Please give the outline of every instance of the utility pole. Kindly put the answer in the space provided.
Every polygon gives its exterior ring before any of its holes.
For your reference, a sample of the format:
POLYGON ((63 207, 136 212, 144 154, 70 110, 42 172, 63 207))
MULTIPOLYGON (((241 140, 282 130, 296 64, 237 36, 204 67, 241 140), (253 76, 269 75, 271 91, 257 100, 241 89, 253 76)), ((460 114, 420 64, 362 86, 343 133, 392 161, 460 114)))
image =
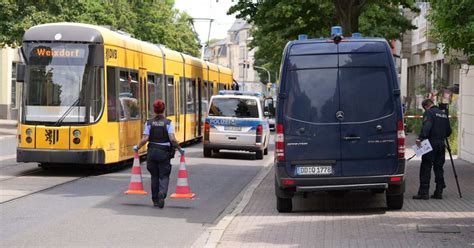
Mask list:
POLYGON ((192 18, 192 23, 196 33, 196 30, 194 26, 194 22, 197 21, 209 21, 209 24, 208 35, 206 43, 201 43, 202 47, 201 58, 202 60, 204 57, 205 48, 208 47, 209 47, 210 35, 212 24, 212 22, 215 20, 211 18, 192 18))

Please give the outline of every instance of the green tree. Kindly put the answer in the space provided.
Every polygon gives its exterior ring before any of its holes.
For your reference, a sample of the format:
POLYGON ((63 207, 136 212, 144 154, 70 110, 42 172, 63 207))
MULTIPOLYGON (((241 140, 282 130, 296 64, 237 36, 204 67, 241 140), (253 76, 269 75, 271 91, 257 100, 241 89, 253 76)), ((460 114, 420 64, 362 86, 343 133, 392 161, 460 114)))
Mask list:
POLYGON ((473 66, 474 62, 474 0, 458 0, 454 1, 450 0, 430 0, 431 10, 428 18, 433 26, 433 27, 430 31, 438 40, 438 41, 444 45, 443 52, 448 55, 451 49, 462 51, 468 58, 468 63, 473 66))
POLYGON ((154 43, 159 43, 175 50, 197 56, 200 48, 197 35, 192 28, 191 18, 186 14, 174 9, 174 0, 154 1, 105 0, 82 0, 78 1, 58 0, 23 0, 19 1, 7 0, 0 0, 0 46, 20 46, 23 34, 29 28, 39 24, 57 22, 76 22, 100 25, 107 25, 115 29, 124 31, 139 39, 154 43))
MULTIPOLYGON (((241 0, 229 9, 228 14, 237 14, 237 18, 242 18, 253 24, 252 34, 253 39, 249 46, 258 48, 255 54, 257 65, 261 65, 272 71, 277 71, 281 58, 281 54, 286 43, 290 40, 294 40, 300 34, 306 34, 312 37, 325 37, 329 36, 330 27, 339 24, 343 27, 344 34, 349 35, 354 32, 360 32, 367 36, 380 36, 389 39, 399 38, 405 31, 415 28, 403 15, 401 6, 417 11, 413 0, 390 0, 385 1, 375 0, 313 0, 299 1, 271 0, 261 1, 241 0)), ((266 77, 265 73, 260 73, 261 78, 265 81, 266 77)))

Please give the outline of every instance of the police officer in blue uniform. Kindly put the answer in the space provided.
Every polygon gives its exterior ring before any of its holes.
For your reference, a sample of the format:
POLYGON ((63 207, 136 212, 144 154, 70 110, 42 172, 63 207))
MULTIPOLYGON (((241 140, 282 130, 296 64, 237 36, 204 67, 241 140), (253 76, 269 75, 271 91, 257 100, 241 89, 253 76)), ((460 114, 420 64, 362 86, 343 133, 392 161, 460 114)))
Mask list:
POLYGON ((165 105, 163 101, 159 100, 156 100, 153 105, 156 116, 146 122, 142 139, 138 145, 134 146, 134 150, 137 151, 148 141, 147 158, 147 168, 151 175, 151 182, 152 200, 154 205, 160 208, 164 208, 165 199, 167 195, 169 182, 169 178, 171 171, 171 165, 170 161, 174 156, 175 150, 178 149, 182 155, 185 151, 179 145, 174 133, 174 126, 172 122, 164 116, 165 105))
POLYGON ((445 152, 446 146, 445 141, 447 137, 449 137, 452 131, 449 120, 448 115, 436 106, 431 99, 426 99, 422 102, 422 106, 425 110, 423 118, 423 124, 418 138, 415 144, 420 145, 422 140, 428 139, 433 149, 432 151, 422 156, 422 160, 420 168, 420 186, 417 195, 413 196, 413 199, 418 199, 429 200, 429 191, 432 166, 435 176, 436 188, 431 198, 438 199, 442 199, 442 193, 444 188, 446 187, 444 179, 444 172, 443 167, 445 160, 445 152))

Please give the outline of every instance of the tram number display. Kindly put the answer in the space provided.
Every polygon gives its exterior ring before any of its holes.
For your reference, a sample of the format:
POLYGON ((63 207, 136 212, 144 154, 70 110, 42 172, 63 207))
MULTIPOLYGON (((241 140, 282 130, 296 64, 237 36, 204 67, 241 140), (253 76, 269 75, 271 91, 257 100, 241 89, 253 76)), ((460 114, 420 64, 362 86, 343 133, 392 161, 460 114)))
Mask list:
POLYGON ((332 166, 301 166, 296 168, 296 174, 299 175, 329 175, 333 173, 332 168, 332 166))

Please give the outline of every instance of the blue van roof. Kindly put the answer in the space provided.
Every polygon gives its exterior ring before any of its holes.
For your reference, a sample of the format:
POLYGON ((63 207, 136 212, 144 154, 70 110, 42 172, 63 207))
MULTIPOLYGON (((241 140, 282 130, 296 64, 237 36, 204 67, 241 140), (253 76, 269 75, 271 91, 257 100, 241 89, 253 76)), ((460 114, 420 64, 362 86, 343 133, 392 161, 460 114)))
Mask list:
POLYGON ((387 52, 388 44, 386 40, 381 38, 349 38, 345 39, 339 43, 339 50, 340 51, 336 50, 338 46, 334 46, 334 44, 331 39, 327 38, 323 39, 316 39, 300 40, 290 41, 287 47, 289 51, 289 55, 317 54, 340 53, 354 53, 387 52))

